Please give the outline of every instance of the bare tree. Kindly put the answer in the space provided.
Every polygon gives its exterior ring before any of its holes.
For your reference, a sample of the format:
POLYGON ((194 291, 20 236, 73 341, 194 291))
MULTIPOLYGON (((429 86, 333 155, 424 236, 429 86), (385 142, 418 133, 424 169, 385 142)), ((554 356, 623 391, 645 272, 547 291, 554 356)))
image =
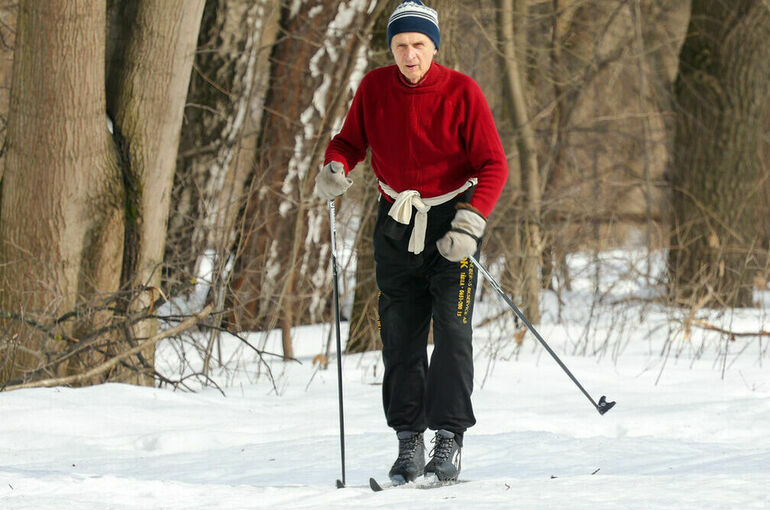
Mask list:
POLYGON ((17 3, 13 0, 2 0, 0 3, 0 182, 2 182, 4 164, 6 123, 7 125, 8 99, 12 74, 13 52, 16 25, 17 9, 17 3))
MULTIPOLYGON (((269 55, 277 36, 279 0, 217 0, 206 3, 187 103, 173 191, 174 208, 169 223, 169 241, 166 251, 166 289, 173 294, 184 290, 190 280, 208 289, 207 298, 219 313, 224 310, 231 274, 230 270, 238 213, 243 201, 244 188, 256 156, 258 132, 270 73, 269 55)), ((219 339, 218 329, 212 328, 204 345, 199 347, 205 352, 203 372, 208 373, 213 351, 219 339)), ((212 322, 220 321, 221 313, 212 317, 212 322)))
POLYGON ((670 173, 673 197, 673 213, 669 257, 670 295, 679 302, 697 301, 714 307, 751 306, 753 279, 761 264, 755 257, 759 232, 754 214, 765 177, 759 157, 763 115, 767 108, 770 89, 770 4, 749 0, 729 2, 714 0, 694 0, 687 37, 681 51, 676 88, 676 104, 677 110, 673 158, 670 173))
MULTIPOLYGON (((439 20, 441 35, 441 47, 439 53, 436 58, 437 61, 446 66, 455 69, 460 70, 460 62, 458 50, 459 45, 465 44, 465 38, 459 32, 458 25, 460 12, 463 7, 462 2, 455 0, 434 0, 429 4, 432 8, 436 9, 439 15, 439 20)), ((390 14, 391 10, 385 13, 390 14)))
MULTIPOLYGON (((121 211, 123 190, 118 159, 107 127, 104 67, 105 8, 102 2, 22 2, 19 8, 19 29, 16 40, 7 139, 8 148, 4 171, 0 225, 0 309, 10 313, 46 312, 53 315, 74 309, 79 296, 115 290, 119 287, 124 220, 121 211)), ((43 361, 40 352, 47 339, 27 336, 19 325, 4 322, 3 360, 2 380, 35 367, 43 361)))
MULTIPOLYGON (((511 273, 521 273, 523 282, 522 289, 523 307, 531 322, 539 323, 540 313, 539 306, 540 284, 539 270, 542 250, 541 219, 541 206, 542 192, 535 131, 530 119, 525 81, 522 75, 516 50, 516 35, 514 31, 514 0, 499 0, 498 4, 500 11, 498 16, 500 45, 503 66, 501 75, 505 81, 505 91, 512 122, 516 132, 515 142, 519 158, 521 193, 520 198, 523 202, 523 214, 522 221, 514 226, 514 230, 521 228, 512 239, 522 239, 520 247, 523 259, 521 264, 517 264, 514 258, 506 258, 506 265, 511 273)), ((507 251, 514 254, 520 252, 515 242, 507 251)))
MULTIPOLYGON (((120 33, 111 34, 112 55, 108 51, 106 2, 93 0, 24 1, 20 2, 8 123, 8 151, 5 164, 0 215, 0 307, 6 314, 0 322, 4 363, 0 379, 73 373, 97 362, 110 351, 72 357, 50 368, 47 353, 63 349, 80 336, 117 313, 149 308, 157 294, 143 290, 159 287, 171 186, 183 108, 203 0, 139 1, 110 7, 120 10, 120 33), (117 293, 122 288, 136 289, 120 307, 112 305, 84 318, 75 312, 80 306, 104 295, 117 293), (30 327, 30 318, 34 324, 49 323, 48 329, 30 327), (47 375, 38 371, 47 365, 47 375)), ((152 346, 125 363, 108 374, 106 378, 152 383, 152 346)), ((134 339, 154 336, 155 320, 134 322, 124 334, 129 348, 134 339)), ((117 342, 110 349, 123 349, 117 342)))
MULTIPOLYGON (((122 283, 131 287, 160 287, 161 269, 164 253, 172 187, 183 112, 204 0, 174 0, 165 2, 143 1, 125 7, 124 15, 131 24, 127 39, 116 49, 108 78, 108 111, 112 112, 116 128, 126 140, 130 167, 124 171, 139 189, 128 191, 134 195, 129 202, 137 216, 127 218, 122 283)), ((154 320, 139 324, 134 336, 147 337, 154 335, 157 324, 154 320)), ((149 306, 153 294, 144 294, 129 306, 133 309, 149 306)), ((143 355, 150 360, 154 351, 150 349, 143 355)))
POLYGON ((198 276, 199 257, 211 251, 216 254, 214 279, 223 280, 227 255, 234 240, 235 222, 245 182, 255 157, 258 130, 269 73, 268 57, 277 34, 278 0, 219 0, 206 3, 192 78, 188 95, 173 194, 176 206, 170 219, 169 236, 174 242, 167 249, 170 285, 184 285, 181 281, 198 276))
MULTIPOLYGON (((363 352, 381 348, 381 341, 379 333, 379 317, 378 313, 379 291, 376 282, 376 273, 372 241, 377 220, 378 200, 379 195, 378 182, 370 167, 370 157, 356 169, 356 184, 343 199, 344 207, 357 207, 358 227, 355 238, 354 251, 356 255, 355 276, 355 284, 348 339, 345 352, 363 352)), ((369 69, 392 64, 392 54, 387 45, 386 31, 389 16, 399 2, 391 0, 380 11, 380 15, 375 21, 372 31, 369 53, 369 69)))
POLYGON ((238 329, 271 329, 278 326, 282 331, 284 354, 292 357, 291 328, 296 325, 319 320, 328 305, 329 243, 324 232, 325 206, 312 196, 313 181, 327 142, 334 127, 340 121, 352 87, 356 86, 365 68, 368 34, 384 2, 340 2, 325 0, 312 3, 285 5, 281 8, 279 39, 271 54, 271 76, 259 138, 259 150, 248 185, 248 202, 242 210, 233 279, 232 306, 234 327, 238 329))

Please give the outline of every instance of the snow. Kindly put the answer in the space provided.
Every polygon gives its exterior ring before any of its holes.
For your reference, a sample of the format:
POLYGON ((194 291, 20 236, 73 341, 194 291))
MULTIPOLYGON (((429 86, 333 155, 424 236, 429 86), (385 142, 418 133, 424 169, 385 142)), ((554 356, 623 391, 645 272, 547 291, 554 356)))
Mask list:
MULTIPOLYGON (((733 342, 718 333, 693 326, 689 338, 677 321, 689 313, 638 301, 621 302, 624 297, 654 294, 654 289, 620 280, 608 269, 602 272, 603 302, 591 312, 593 271, 587 257, 575 262, 573 291, 563 293, 561 309, 552 293, 543 295, 543 320, 538 330, 595 400, 604 394, 618 405, 602 417, 529 333, 520 347, 509 339, 514 327, 511 319, 476 328, 476 387, 473 400, 478 424, 466 433, 461 478, 468 483, 428 490, 397 488, 373 494, 366 483, 371 475, 384 482, 397 450, 395 436, 383 422, 380 397, 382 366, 378 352, 343 357, 347 489, 336 489, 334 483, 341 475, 335 358, 324 371, 311 362, 314 356, 325 351, 330 326, 309 326, 295 329, 295 347, 299 362, 283 362, 266 356, 274 381, 252 352, 235 339, 222 339, 222 353, 228 365, 212 374, 224 393, 210 386, 191 392, 113 384, 84 388, 31 389, 0 393, 0 508, 18 510, 329 508, 494 508, 753 509, 770 508, 770 377, 768 373, 767 338, 737 337, 733 342)), ((737 331, 768 330, 765 305, 755 309, 698 313, 696 318, 737 331)), ((159 369, 178 376, 179 357, 194 361, 195 352, 188 344, 165 342, 158 351, 159 369)), ((500 299, 487 287, 477 304, 477 323, 501 312, 500 299)), ((252 333, 247 340, 272 353, 280 350, 280 335, 252 333)), ((614 254, 604 262, 621 260, 614 254)))

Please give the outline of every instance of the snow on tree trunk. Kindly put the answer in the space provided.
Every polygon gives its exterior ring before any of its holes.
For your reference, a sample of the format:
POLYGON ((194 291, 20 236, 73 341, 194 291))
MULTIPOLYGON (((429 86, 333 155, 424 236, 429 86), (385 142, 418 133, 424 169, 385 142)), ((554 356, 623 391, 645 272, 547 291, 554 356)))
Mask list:
POLYGON ((344 109, 365 68, 363 30, 378 2, 367 0, 334 1, 326 0, 314 2, 298 1, 282 8, 280 25, 282 33, 271 55, 272 68, 254 171, 249 183, 249 196, 241 221, 232 297, 234 327, 238 329, 282 329, 285 355, 292 355, 290 330, 293 325, 319 321, 327 308, 330 291, 329 244, 325 221, 328 216, 326 205, 312 195, 313 183, 328 140, 344 115, 344 109))
POLYGON ((278 0, 222 0, 208 3, 204 13, 195 64, 188 97, 173 193, 175 206, 170 219, 167 252, 168 286, 182 289, 200 273, 201 256, 211 257, 215 267, 207 282, 214 286, 214 301, 219 302, 218 296, 226 282, 228 253, 235 239, 237 213, 244 186, 255 157, 257 135, 269 73, 268 57, 277 34, 278 0))

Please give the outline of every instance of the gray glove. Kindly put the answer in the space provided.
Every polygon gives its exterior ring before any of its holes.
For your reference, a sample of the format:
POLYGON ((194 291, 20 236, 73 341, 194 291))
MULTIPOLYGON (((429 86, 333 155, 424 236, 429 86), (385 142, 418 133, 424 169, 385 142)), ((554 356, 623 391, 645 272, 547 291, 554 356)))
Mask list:
POLYGON ((327 201, 331 200, 343 194, 353 183, 352 179, 346 177, 343 163, 336 161, 331 161, 322 167, 315 179, 315 188, 314 193, 319 197, 327 201))
POLYGON ((440 254, 449 261, 457 262, 474 254, 478 247, 478 243, 484 232, 486 223, 485 218, 480 214, 470 209, 461 208, 456 211, 455 216, 451 224, 451 228, 442 238, 437 241, 437 247, 440 254))

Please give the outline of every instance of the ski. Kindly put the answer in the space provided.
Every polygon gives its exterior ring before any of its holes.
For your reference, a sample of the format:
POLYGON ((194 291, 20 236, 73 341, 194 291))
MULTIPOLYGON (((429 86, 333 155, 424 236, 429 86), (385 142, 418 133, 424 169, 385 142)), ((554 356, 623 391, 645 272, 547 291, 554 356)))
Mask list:
POLYGON ((371 477, 369 480, 369 484, 372 491, 379 492, 391 488, 399 488, 397 487, 420 489, 431 489, 444 487, 466 482, 469 480, 455 480, 441 481, 434 478, 425 479, 421 481, 417 481, 413 482, 396 484, 389 482, 381 485, 375 478, 371 477))
POLYGON ((371 477, 369 479, 369 484, 372 491, 377 492, 383 491, 384 489, 377 481, 375 478, 371 477))

